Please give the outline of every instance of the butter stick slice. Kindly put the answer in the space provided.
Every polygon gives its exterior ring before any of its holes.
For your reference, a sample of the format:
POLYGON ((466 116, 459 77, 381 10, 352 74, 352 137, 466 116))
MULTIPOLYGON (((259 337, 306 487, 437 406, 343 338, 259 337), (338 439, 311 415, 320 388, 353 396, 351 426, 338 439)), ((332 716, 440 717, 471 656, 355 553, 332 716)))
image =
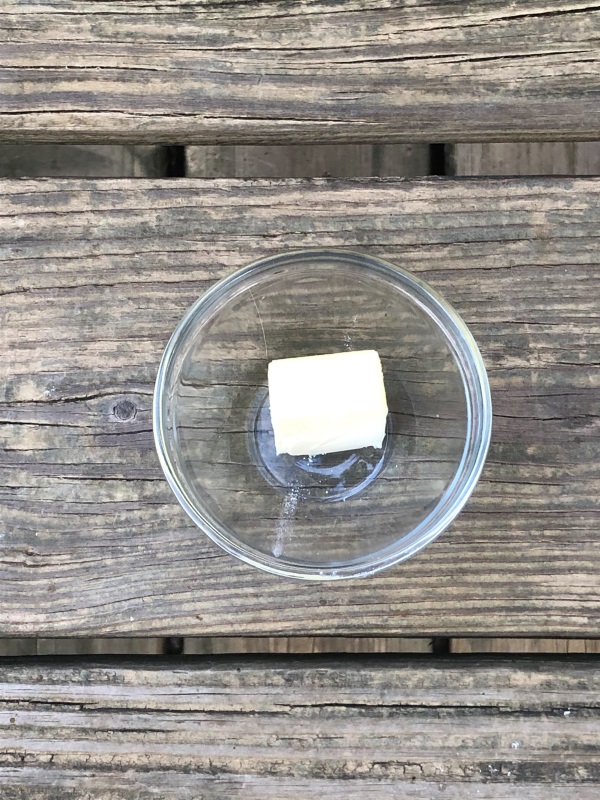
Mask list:
POLYGON ((380 356, 373 350, 357 351, 274 360, 268 366, 270 410, 277 454, 304 455, 317 455, 345 451, 352 451, 367 447, 381 447, 384 439, 388 411, 380 356))

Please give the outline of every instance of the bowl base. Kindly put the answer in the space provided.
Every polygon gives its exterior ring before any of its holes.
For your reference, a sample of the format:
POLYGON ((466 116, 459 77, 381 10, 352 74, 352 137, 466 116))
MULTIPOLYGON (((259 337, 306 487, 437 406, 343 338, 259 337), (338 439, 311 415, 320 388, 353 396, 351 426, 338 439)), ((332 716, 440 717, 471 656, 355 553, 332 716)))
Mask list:
POLYGON ((346 500, 362 491, 376 479, 389 457, 392 450, 391 419, 388 415, 386 435, 381 448, 368 447, 357 450, 310 456, 277 455, 271 421, 268 390, 262 388, 251 407, 248 428, 248 448, 253 462, 265 480, 275 489, 283 495, 295 490, 301 493, 303 500, 313 500, 323 502, 334 502, 346 500))

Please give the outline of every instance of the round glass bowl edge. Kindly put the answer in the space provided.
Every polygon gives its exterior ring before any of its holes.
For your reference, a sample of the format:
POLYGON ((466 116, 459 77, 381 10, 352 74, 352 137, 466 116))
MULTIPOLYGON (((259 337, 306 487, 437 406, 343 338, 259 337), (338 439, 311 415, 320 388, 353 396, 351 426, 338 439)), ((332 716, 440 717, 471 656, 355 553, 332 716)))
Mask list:
POLYGON ((457 312, 432 288, 413 274, 385 260, 354 251, 330 249, 313 249, 286 252, 257 260, 216 283, 194 302, 178 324, 167 345, 158 369, 153 402, 153 427, 155 443, 161 466, 171 488, 182 507, 199 528, 228 553, 255 567, 280 576, 308 580, 335 580, 369 576, 410 558, 438 537, 452 523, 472 494, 484 465, 491 436, 492 416, 491 393, 483 359, 474 338, 457 312), (302 566, 279 557, 272 557, 232 539, 226 528, 204 510, 201 514, 190 500, 169 458, 165 435, 166 413, 165 387, 178 346, 199 314, 210 312, 225 294, 229 300, 236 287, 244 287, 247 280, 271 272, 278 267, 290 267, 295 262, 324 259, 351 262, 369 269, 390 280, 425 313, 433 320, 443 333, 459 367, 465 390, 469 435, 466 440, 462 458, 454 477, 432 512, 408 534, 394 544, 373 553, 370 561, 363 559, 336 567, 325 566, 321 569, 302 566))

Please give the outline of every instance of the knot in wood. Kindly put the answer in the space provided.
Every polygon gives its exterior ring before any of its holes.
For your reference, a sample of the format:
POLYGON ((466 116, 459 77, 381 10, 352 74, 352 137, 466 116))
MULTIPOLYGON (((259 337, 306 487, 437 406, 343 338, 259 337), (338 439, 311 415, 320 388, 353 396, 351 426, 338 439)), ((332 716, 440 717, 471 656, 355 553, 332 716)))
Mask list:
POLYGON ((130 400, 121 400, 114 406, 113 411, 114 416, 121 421, 129 421, 135 417, 137 412, 136 406, 130 400))

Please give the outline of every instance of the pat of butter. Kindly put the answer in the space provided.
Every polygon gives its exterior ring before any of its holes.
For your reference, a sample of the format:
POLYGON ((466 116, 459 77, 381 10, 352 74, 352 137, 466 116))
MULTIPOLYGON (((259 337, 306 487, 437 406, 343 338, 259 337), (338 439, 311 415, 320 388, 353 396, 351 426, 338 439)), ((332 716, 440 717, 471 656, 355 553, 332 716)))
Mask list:
POLYGON ((388 411, 381 363, 378 353, 373 350, 358 351, 275 360, 269 364, 268 375, 270 410, 277 454, 304 455, 315 455, 360 449, 368 446, 381 447, 384 439, 388 411))

